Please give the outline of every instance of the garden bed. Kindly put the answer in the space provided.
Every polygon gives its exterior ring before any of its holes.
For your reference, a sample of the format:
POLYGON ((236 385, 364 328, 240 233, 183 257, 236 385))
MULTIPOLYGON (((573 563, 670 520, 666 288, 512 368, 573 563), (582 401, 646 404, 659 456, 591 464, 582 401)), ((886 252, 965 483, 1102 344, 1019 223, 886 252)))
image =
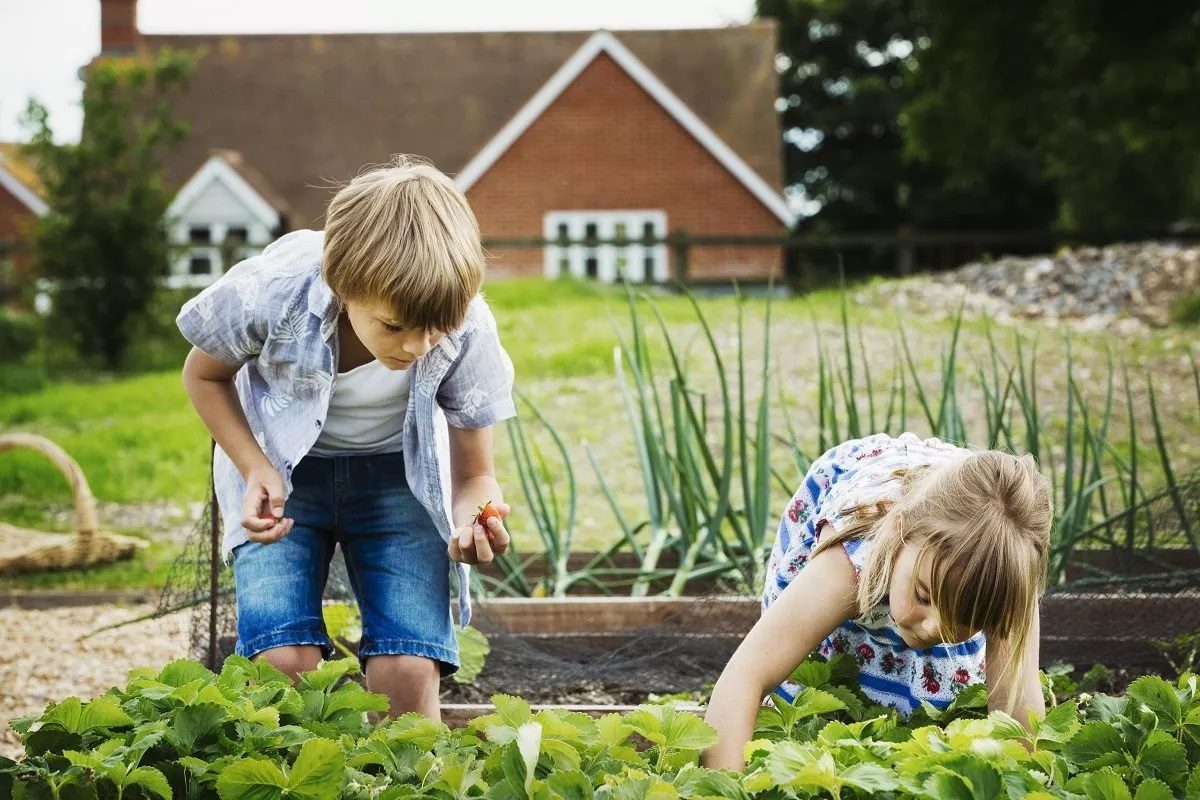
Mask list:
MULTIPOLYGON (((445 683, 442 701, 449 704, 480 704, 496 693, 515 693, 537 704, 634 705, 657 696, 680 695, 692 699, 711 685, 759 614, 758 600, 738 597, 636 598, 497 599, 478 604, 473 624, 487 634, 492 648, 485 668, 473 684, 445 683)), ((1077 676, 1096 663, 1112 669, 1108 689, 1119 689, 1140 674, 1172 672, 1163 643, 1195 632, 1200 625, 1200 591, 1156 594, 1098 594, 1056 593, 1045 597, 1042 609, 1042 666, 1065 662, 1078 667, 1077 676)))

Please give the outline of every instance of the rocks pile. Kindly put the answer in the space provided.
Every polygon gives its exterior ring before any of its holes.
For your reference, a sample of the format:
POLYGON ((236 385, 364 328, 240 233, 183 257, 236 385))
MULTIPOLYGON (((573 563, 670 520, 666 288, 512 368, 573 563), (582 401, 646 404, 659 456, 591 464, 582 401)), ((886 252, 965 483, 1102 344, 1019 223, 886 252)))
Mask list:
POLYGON ((913 279, 898 287, 896 302, 904 306, 953 312, 962 304, 969 316, 986 315, 1002 320, 1039 319, 1062 322, 1087 329, 1161 327, 1169 323, 1171 306, 1178 298, 1200 289, 1200 247, 1156 242, 1144 242, 1096 248, 1064 249, 1052 256, 1027 257, 1006 257, 990 262, 974 262, 944 274, 913 279))

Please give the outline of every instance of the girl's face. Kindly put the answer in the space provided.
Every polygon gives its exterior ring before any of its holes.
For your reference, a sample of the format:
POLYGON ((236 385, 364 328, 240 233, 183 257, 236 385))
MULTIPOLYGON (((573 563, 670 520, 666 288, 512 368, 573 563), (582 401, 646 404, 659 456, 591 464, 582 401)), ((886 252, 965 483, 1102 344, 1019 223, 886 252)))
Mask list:
POLYGON ((902 638, 908 646, 918 649, 925 649, 941 643, 952 643, 964 641, 971 637, 971 632, 960 630, 943 630, 938 613, 931 603, 931 559, 924 558, 918 570, 919 547, 909 542, 902 548, 893 567, 889 591, 890 611, 902 638))
POLYGON ((445 337, 443 332, 407 326, 404 321, 394 319, 388 306, 380 302, 347 301, 343 302, 346 315, 354 333, 369 352, 386 367, 393 370, 406 370, 438 344, 445 337))

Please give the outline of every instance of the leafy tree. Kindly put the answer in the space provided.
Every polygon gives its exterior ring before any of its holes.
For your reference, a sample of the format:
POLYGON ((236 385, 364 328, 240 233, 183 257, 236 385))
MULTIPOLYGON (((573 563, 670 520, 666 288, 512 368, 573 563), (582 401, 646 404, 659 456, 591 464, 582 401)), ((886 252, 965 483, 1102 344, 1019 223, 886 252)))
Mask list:
POLYGON ((930 42, 921 52, 914 95, 907 108, 909 153, 922 163, 940 165, 953 175, 958 186, 977 189, 994 185, 990 174, 999 169, 1050 185, 1055 201, 1053 221, 1064 231, 1088 236, 1160 230, 1200 209, 1200 15, 1194 0, 1164 0, 1148 8, 1113 0, 1075 0, 1059 3, 1022 0, 1002 4, 951 0, 918 0, 930 42))
POLYGON ((182 138, 185 128, 173 118, 169 95, 184 85, 195 61, 192 56, 166 50, 151 57, 101 58, 88 67, 83 98, 84 122, 79 144, 55 143, 47 109, 31 99, 24 119, 33 136, 27 148, 39 172, 51 212, 39 220, 34 233, 34 261, 36 274, 55 283, 53 313, 57 327, 72 336, 81 355, 101 357, 111 369, 121 366, 135 323, 145 312, 167 268, 169 251, 162 221, 172 195, 162 177, 161 157, 165 149, 182 138))
MULTIPOLYGON (((803 224, 810 229, 843 231, 888 229, 904 225, 928 228, 1025 228, 1042 226, 1054 215, 1054 200, 1037 170, 1018 160, 998 159, 979 166, 969 180, 960 180, 950 164, 909 146, 908 109, 924 86, 922 70, 932 33, 920 0, 757 0, 758 16, 776 18, 779 28, 781 98, 788 184, 800 188, 816 212, 803 224)), ((977 107, 972 112, 986 125, 977 107)))

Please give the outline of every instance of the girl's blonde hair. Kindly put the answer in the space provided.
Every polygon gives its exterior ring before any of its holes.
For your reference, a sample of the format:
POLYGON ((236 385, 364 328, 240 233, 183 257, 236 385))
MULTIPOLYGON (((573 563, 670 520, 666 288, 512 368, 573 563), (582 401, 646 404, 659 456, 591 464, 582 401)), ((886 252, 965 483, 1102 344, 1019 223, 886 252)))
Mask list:
POLYGON ((472 298, 478 293, 484 275, 484 258, 478 224, 466 200, 453 181, 427 161, 413 156, 395 156, 388 165, 365 171, 336 193, 326 215, 323 278, 340 300, 383 302, 391 308, 397 319, 410 326, 447 331, 461 326, 472 298))
POLYGON ((929 561, 931 578, 930 601, 945 631, 951 625, 1008 641, 1012 654, 1004 678, 1015 683, 1045 580, 1052 517, 1050 484, 1029 454, 1019 457, 997 451, 981 451, 937 468, 922 467, 900 472, 895 476, 903 481, 900 499, 847 509, 842 512, 848 523, 822 537, 816 552, 849 539, 870 538, 873 543, 859 579, 857 603, 862 614, 878 605, 888 593, 894 566, 902 548, 910 543, 918 548, 916 570, 929 561))

